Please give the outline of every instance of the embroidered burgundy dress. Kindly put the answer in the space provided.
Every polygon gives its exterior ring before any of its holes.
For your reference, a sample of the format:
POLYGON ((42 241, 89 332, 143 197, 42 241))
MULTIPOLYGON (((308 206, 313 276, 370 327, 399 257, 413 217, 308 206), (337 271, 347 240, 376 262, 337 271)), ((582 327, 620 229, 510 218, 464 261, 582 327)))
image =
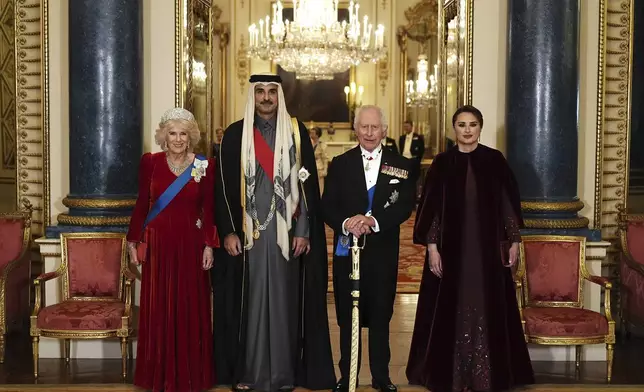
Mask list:
POLYGON ((502 265, 507 259, 509 244, 520 241, 519 229, 522 224, 518 191, 514 178, 502 154, 496 150, 480 145, 470 153, 461 153, 456 146, 437 157, 428 173, 414 231, 414 242, 421 244, 437 243, 442 260, 443 276, 440 280, 430 271, 428 257, 426 261, 419 296, 416 319, 407 369, 409 383, 425 386, 434 392, 461 391, 467 389, 477 391, 498 391, 533 382, 533 375, 520 321, 511 271, 502 265))
POLYGON ((137 242, 144 240, 147 244, 147 252, 142 268, 137 356, 134 384, 147 390, 171 392, 197 391, 211 388, 214 384, 212 356, 211 303, 211 291, 208 272, 201 269, 204 245, 217 246, 213 212, 214 174, 214 160, 210 160, 205 176, 197 183, 193 177, 160 214, 149 223, 143 235, 142 229, 149 209, 176 177, 167 164, 164 152, 152 154, 147 153, 142 156, 139 171, 139 192, 127 237, 128 241, 137 242))

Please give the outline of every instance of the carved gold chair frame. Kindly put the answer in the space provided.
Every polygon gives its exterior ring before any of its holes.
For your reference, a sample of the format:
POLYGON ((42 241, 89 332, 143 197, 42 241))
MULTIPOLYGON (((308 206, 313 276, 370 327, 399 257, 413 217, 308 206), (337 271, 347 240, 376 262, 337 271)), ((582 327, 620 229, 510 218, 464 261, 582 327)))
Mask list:
POLYGON ((627 240, 627 225, 631 222, 644 222, 644 214, 627 214, 624 208, 621 208, 618 216, 618 220, 619 242, 621 251, 623 252, 625 257, 624 260, 628 266, 644 275, 644 266, 634 260, 633 256, 629 250, 627 240))
MULTIPOLYGON (((23 199, 23 209, 20 211, 0 213, 0 217, 6 219, 13 219, 22 220, 25 222, 23 227, 21 251, 20 255, 6 265, 0 278, 0 363, 4 363, 5 351, 5 336, 8 331, 6 312, 6 303, 7 299, 6 290, 10 272, 23 262, 30 263, 30 259, 28 253, 30 248, 29 244, 31 239, 31 230, 33 207, 27 199, 23 199)), ((25 307, 30 305, 26 302, 25 307)))
POLYGON ((527 343, 550 345, 575 346, 576 362, 577 369, 579 368, 581 359, 581 346, 591 344, 606 344, 607 354, 607 380, 610 381, 612 376, 613 350, 615 339, 615 324, 611 311, 611 295, 612 283, 605 278, 590 275, 586 267, 586 238, 579 236, 547 235, 528 235, 522 237, 519 261, 515 275, 516 294, 525 335, 527 343), (532 301, 529 297, 529 285, 526 268, 525 244, 530 242, 575 242, 579 243, 578 263, 579 271, 577 286, 577 301, 532 301), (526 333, 523 310, 527 307, 574 308, 583 310, 583 290, 584 280, 600 285, 604 289, 603 304, 604 314, 608 324, 608 333, 604 335, 577 337, 557 337, 533 335, 526 333))
MULTIPOLYGON (((627 214, 625 206, 619 206, 618 223, 618 240, 619 248, 624 257, 617 261, 625 264, 631 269, 644 276, 644 265, 636 261, 629 248, 627 233, 629 223, 635 222, 644 223, 644 214, 627 214)), ((630 333, 629 326, 629 318, 624 316, 624 310, 626 298, 624 298, 624 286, 622 286, 619 303, 619 315, 621 329, 628 337, 630 333)))
POLYGON ((30 320, 30 334, 32 338, 34 376, 38 378, 39 342, 40 337, 45 337, 59 339, 64 339, 64 354, 67 363, 70 358, 70 339, 102 339, 119 338, 121 344, 122 366, 122 376, 126 378, 127 370, 127 349, 130 337, 134 336, 133 303, 133 281, 138 278, 129 268, 125 235, 121 233, 62 233, 61 238, 61 264, 57 270, 43 274, 34 280, 35 292, 35 304, 30 320), (68 266, 68 239, 107 239, 116 238, 121 239, 121 252, 120 271, 121 275, 117 297, 100 297, 74 296, 70 295, 70 272, 68 266), (62 294, 61 301, 92 301, 101 302, 120 301, 125 303, 125 311, 121 319, 121 328, 101 330, 64 330, 42 329, 37 326, 38 314, 45 305, 44 284, 49 281, 62 276, 62 294))

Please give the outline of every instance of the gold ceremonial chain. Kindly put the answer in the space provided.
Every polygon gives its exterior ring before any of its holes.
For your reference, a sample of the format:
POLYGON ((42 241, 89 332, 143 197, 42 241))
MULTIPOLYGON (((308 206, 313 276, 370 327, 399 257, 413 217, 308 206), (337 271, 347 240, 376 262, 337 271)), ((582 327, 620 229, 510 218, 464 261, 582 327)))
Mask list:
POLYGON ((256 208, 251 213, 251 217, 253 218, 254 224, 253 233, 253 237, 256 241, 260 236, 260 231, 264 231, 272 220, 274 216, 276 207, 276 201, 275 194, 273 194, 271 201, 269 212, 265 221, 263 224, 260 224, 258 218, 256 208))

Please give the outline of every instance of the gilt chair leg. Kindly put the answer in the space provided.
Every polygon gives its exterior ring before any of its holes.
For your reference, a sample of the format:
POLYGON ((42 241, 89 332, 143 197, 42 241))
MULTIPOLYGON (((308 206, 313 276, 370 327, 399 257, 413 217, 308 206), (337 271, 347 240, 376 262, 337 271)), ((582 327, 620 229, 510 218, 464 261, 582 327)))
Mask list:
POLYGON ((121 344, 122 364, 122 377, 126 379, 127 373, 127 358, 128 338, 126 337, 121 337, 121 344))
POLYGON ((613 344, 607 344, 606 346, 607 352, 606 350, 607 360, 607 383, 610 383, 612 378, 612 371, 613 363, 614 351, 613 344))
POLYGON ((581 360, 582 346, 580 345, 576 345, 575 348, 575 362, 576 370, 578 371, 580 367, 581 360))
POLYGON ((5 334, 0 334, 0 364, 3 363, 4 363, 5 354, 6 340, 5 334))
POLYGON ((38 379, 38 374, 39 352, 39 337, 35 335, 32 339, 33 360, 34 372, 34 377, 38 379))
POLYGON ((68 365, 70 361, 70 346, 71 340, 69 339, 64 339, 64 356, 66 364, 68 365))

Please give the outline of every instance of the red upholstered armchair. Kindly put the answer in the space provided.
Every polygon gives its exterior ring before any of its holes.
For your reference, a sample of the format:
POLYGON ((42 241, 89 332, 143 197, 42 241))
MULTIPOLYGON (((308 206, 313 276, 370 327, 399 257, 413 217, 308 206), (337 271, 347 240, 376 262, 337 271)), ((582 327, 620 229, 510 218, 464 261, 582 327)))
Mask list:
POLYGON ((27 201, 22 212, 0 213, 0 363, 4 363, 5 349, 5 335, 12 330, 20 328, 28 318, 29 312, 29 297, 31 265, 29 254, 29 245, 31 234, 32 205, 27 201))
POLYGON ((35 279, 35 304, 31 319, 30 333, 32 337, 34 368, 34 376, 38 377, 39 340, 41 336, 65 340, 65 359, 69 361, 70 339, 91 339, 120 338, 121 346, 123 378, 126 376, 128 338, 133 334, 132 284, 136 276, 130 271, 126 251, 126 241, 124 233, 69 233, 61 235, 61 265, 56 271, 45 273, 35 279), (61 276, 63 289, 61 303, 44 306, 45 302, 43 286, 45 282, 61 276))
POLYGON ((619 217, 619 229, 621 249, 620 262, 620 277, 621 283, 620 287, 621 297, 620 317, 623 330, 629 335, 630 330, 630 326, 644 327, 644 215, 629 215, 621 211, 619 217))
POLYGON ((607 381, 610 382, 612 374, 613 348, 615 341, 615 323, 612 318, 610 308, 610 291, 612 284, 604 277, 589 275, 585 263, 585 255, 586 241, 585 237, 536 235, 522 237, 521 254, 516 276, 517 290, 525 336, 528 343, 551 345, 575 345, 577 370, 580 364, 581 346, 585 344, 606 344, 607 352, 607 381), (583 289, 584 279, 600 285, 605 289, 604 302, 604 314, 583 308, 583 289))

